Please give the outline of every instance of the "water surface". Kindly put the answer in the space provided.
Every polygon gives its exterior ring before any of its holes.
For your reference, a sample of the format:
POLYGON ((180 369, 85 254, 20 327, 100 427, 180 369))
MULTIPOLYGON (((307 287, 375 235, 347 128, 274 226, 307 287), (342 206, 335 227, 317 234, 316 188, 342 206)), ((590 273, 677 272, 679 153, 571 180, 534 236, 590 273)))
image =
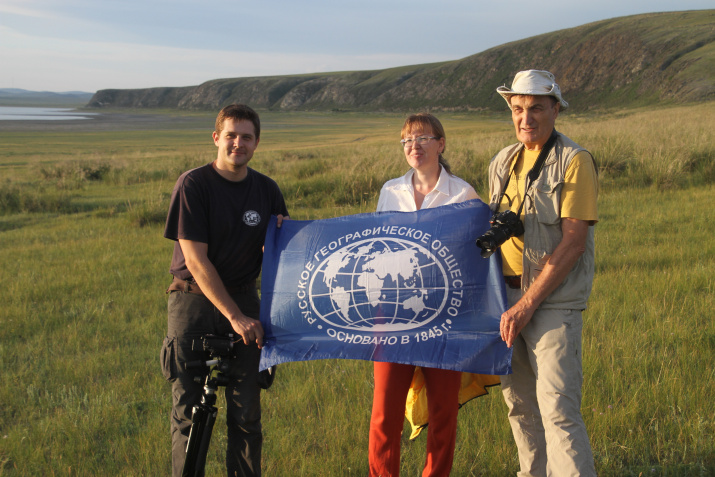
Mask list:
POLYGON ((75 120, 90 119, 98 113, 79 112, 70 108, 27 107, 4 106, 0 106, 0 121, 31 121, 35 120, 40 121, 54 121, 75 120))

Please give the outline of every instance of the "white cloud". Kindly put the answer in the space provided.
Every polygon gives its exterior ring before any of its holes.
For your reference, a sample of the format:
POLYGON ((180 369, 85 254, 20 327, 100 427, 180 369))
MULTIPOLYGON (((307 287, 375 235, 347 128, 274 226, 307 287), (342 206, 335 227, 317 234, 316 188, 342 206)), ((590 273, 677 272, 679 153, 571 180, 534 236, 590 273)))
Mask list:
POLYGON ((268 2, 216 0, 209 4, 188 0, 0 0, 0 86, 59 91, 194 85, 215 78, 293 74, 333 71, 374 69, 458 59, 504 43, 603 19, 651 11, 712 8, 707 0, 632 0, 604 0, 599 3, 580 1, 552 0, 548 9, 537 3, 514 0, 505 11, 503 6, 470 0, 410 0, 366 0, 361 3, 347 3, 331 0, 272 0, 268 2))
POLYGON ((211 50, 178 48, 111 42, 88 42, 73 40, 40 38, 23 34, 8 28, 0 27, 0 37, 7 48, 0 49, 0 64, 4 64, 0 78, 0 87, 18 87, 23 89, 60 91, 77 90, 94 92, 99 89, 197 85, 208 80, 221 78, 276 75, 352 70, 379 69, 402 65, 441 61, 448 58, 420 54, 406 55, 375 54, 371 55, 290 54, 238 51, 232 52, 211 50))

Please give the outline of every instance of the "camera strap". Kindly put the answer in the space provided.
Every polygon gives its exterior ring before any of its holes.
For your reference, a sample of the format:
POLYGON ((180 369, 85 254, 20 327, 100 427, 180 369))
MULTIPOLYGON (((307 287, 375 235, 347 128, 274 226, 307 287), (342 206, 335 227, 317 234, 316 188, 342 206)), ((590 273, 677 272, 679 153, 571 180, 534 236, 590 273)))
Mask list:
MULTIPOLYGON (((532 184, 538 179, 546 159, 554 145, 557 138, 557 133, 554 128, 551 135, 540 152, 534 165, 527 175, 525 185, 524 198, 532 184)), ((507 178, 500 194, 497 204, 497 211, 504 196, 511 177, 511 172, 507 177, 507 178)), ((522 201, 516 214, 519 218, 525 201, 522 201)))

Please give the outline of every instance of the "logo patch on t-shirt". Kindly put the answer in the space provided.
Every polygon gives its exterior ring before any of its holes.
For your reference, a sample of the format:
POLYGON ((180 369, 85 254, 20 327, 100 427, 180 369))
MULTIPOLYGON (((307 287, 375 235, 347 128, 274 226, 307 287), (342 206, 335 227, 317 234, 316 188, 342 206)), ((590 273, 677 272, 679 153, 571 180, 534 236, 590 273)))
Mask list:
POLYGON ((245 224, 251 226, 255 226, 259 224, 261 220, 261 218, 258 212, 251 210, 244 212, 243 220, 245 224))

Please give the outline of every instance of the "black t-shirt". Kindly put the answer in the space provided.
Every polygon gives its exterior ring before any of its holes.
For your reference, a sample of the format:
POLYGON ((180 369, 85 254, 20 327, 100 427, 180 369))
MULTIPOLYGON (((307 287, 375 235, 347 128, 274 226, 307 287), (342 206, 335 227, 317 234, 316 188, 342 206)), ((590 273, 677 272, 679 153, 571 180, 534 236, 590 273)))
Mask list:
POLYGON ((175 276, 183 280, 191 278, 178 239, 185 239, 208 244, 208 258, 215 267, 225 286, 230 287, 242 285, 258 277, 261 269, 262 251, 269 218, 273 215, 288 215, 283 196, 277 184, 270 178, 249 168, 247 177, 239 182, 232 182, 222 177, 210 164, 183 173, 178 180, 173 191, 164 233, 165 237, 176 241, 174 248, 170 272, 175 276))

